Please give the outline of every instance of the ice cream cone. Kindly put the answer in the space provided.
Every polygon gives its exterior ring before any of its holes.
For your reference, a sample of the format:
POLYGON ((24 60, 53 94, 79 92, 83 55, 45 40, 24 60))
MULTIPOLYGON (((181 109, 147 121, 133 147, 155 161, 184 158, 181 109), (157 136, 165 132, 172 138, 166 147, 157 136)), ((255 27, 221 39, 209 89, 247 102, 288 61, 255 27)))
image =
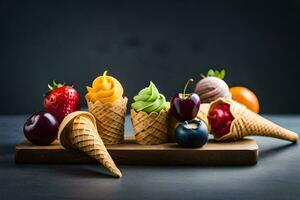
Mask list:
POLYGON ((210 108, 210 104, 208 103, 202 103, 200 106, 199 112, 198 113, 196 117, 196 119, 204 122, 207 126, 208 128, 208 117, 207 119, 209 108, 210 108))
POLYGON ((120 171, 116 166, 114 162, 108 152, 102 140, 97 131, 96 125, 96 121, 93 115, 87 112, 78 111, 72 113, 65 117, 59 128, 58 138, 60 142, 65 148, 76 149, 81 151, 98 161, 106 168, 116 177, 121 177, 122 175, 120 171))
POLYGON ((128 99, 125 97, 112 103, 106 103, 104 104, 100 102, 92 103, 93 102, 88 102, 88 111, 94 115, 96 119, 97 129, 105 145, 106 144, 114 144, 123 143, 124 141, 124 130, 125 116, 127 107, 127 103, 128 99))
POLYGON ((297 142, 298 138, 297 133, 291 131, 279 126, 257 114, 248 109, 243 105, 236 102, 232 100, 228 100, 223 98, 219 98, 211 103, 209 111, 219 104, 226 104, 230 105, 230 109, 232 116, 233 114, 234 119, 230 128, 230 132, 222 137, 215 137, 216 141, 233 140, 238 140, 246 136, 266 136, 286 140, 293 142, 297 142))
POLYGON ((137 112, 132 109, 131 112, 131 119, 132 121, 135 134, 136 142, 139 144, 150 144, 148 145, 167 143, 169 135, 168 134, 168 111, 164 110, 162 110, 158 113, 156 112, 152 112, 149 114, 143 111, 137 112))

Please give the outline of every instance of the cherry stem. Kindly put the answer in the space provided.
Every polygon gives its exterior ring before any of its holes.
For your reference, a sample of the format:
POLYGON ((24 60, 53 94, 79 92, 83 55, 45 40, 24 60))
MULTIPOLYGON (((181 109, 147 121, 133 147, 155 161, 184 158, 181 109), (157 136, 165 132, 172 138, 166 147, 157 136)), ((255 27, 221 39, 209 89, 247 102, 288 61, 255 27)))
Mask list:
POLYGON ((193 79, 192 78, 188 79, 188 80, 185 85, 183 92, 183 98, 186 98, 186 90, 189 84, 193 82, 193 79))

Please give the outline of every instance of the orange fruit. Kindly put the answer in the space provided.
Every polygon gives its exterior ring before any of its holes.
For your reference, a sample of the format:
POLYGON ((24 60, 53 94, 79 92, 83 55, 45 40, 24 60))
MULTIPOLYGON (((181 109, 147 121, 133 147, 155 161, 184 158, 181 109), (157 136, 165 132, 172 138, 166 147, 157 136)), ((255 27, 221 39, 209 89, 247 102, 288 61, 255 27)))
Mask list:
POLYGON ((237 87, 232 87, 231 86, 230 91, 232 95, 232 99, 244 105, 249 109, 254 112, 257 113, 259 112, 259 102, 257 97, 254 92, 249 89, 245 87, 239 86, 235 86, 237 87))

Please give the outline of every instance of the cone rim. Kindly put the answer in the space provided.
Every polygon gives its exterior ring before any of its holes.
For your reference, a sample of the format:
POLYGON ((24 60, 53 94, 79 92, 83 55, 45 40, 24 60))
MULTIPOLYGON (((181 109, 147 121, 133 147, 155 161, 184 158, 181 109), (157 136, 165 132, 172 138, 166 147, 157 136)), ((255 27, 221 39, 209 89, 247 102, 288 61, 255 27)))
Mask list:
POLYGON ((121 98, 111 103, 103 103, 100 101, 99 100, 95 102, 89 101, 87 101, 87 103, 88 107, 98 105, 104 106, 105 105, 114 106, 119 105, 126 101, 127 103, 128 99, 125 95, 125 97, 121 97, 121 98))
POLYGON ((160 112, 154 112, 154 111, 149 113, 142 111, 137 111, 131 108, 130 111, 131 113, 135 114, 142 113, 148 115, 152 115, 156 114, 159 115, 161 113, 169 112, 169 110, 162 109, 160 112))
POLYGON ((86 111, 76 111, 69 114, 64 118, 59 127, 58 133, 58 137, 57 137, 60 143, 64 146, 69 146, 63 142, 62 137, 64 137, 66 128, 69 124, 71 122, 77 117, 80 116, 85 116, 89 118, 96 127, 96 120, 92 114, 86 111))
MULTIPOLYGON (((200 108, 195 118, 195 119, 204 123, 207 127, 209 132, 210 132, 210 130, 208 118, 207 116, 210 108, 210 103, 202 103, 200 106, 200 108), (208 111, 207 113, 203 112, 203 115, 204 113, 206 119, 204 119, 202 118, 200 113, 202 112, 201 107, 201 105, 203 109, 204 106, 208 106, 208 111)), ((173 117, 179 122, 174 116, 173 117)))
MULTIPOLYGON (((226 104, 230 106, 229 107, 230 112, 234 119, 232 120, 232 124, 238 119, 238 116, 235 116, 234 112, 233 111, 232 104, 234 103, 238 103, 233 100, 226 99, 226 98, 221 97, 215 100, 210 103, 210 107, 209 107, 207 115, 208 115, 211 110, 212 109, 218 105, 222 104, 226 104)), ((229 133, 226 134, 222 136, 219 136, 219 137, 215 134, 214 133, 212 128, 209 122, 209 118, 208 121, 208 131, 209 129, 212 135, 213 135, 215 140, 219 141, 228 139, 229 136, 230 138, 230 134, 232 131, 233 126, 232 126, 231 124, 229 133)), ((241 106, 245 107, 242 105, 241 105, 241 106)))

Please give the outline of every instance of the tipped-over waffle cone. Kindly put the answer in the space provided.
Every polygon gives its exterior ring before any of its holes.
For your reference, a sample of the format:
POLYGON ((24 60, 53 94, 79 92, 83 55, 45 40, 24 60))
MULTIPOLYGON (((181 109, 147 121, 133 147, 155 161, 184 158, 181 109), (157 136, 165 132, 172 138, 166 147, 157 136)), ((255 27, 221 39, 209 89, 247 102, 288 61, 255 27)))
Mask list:
POLYGON ((114 162, 108 152, 104 144, 97 131, 96 125, 96 121, 92 114, 85 112, 81 111, 77 111, 72 113, 65 117, 59 128, 58 138, 61 144, 66 148, 76 149, 81 151, 85 153, 98 161, 105 167, 116 177, 121 177, 122 175, 120 171, 116 166, 114 162))
POLYGON ((136 142, 139 144, 150 144, 148 145, 167 143, 168 141, 168 111, 162 110, 158 113, 156 112, 152 112, 149 114, 143 111, 137 112, 136 111, 132 109, 131 112, 131 119, 132 121, 135 134, 136 142))
POLYGON ((129 100, 125 97, 113 103, 106 103, 104 104, 100 102, 93 103, 91 102, 87 102, 88 104, 88 111, 94 115, 96 119, 97 128, 100 135, 105 145, 106 144, 114 144, 123 143, 124 141, 124 130, 125 116, 127 108, 127 101, 129 100))
POLYGON ((223 98, 220 98, 212 102, 209 110, 213 109, 216 106, 224 103, 229 105, 232 116, 233 115, 234 119, 232 122, 229 133, 223 136, 219 137, 215 135, 215 139, 218 141, 229 140, 237 140, 242 138, 246 136, 266 136, 286 140, 293 142, 297 142, 298 136, 296 133, 281 127, 268 120, 246 108, 245 106, 236 102, 232 100, 228 100, 223 98))
POLYGON ((196 119, 204 122, 207 126, 207 128, 209 123, 208 121, 208 117, 207 119, 209 108, 210 108, 210 104, 208 103, 202 103, 200 106, 200 108, 198 113, 196 117, 196 119))

